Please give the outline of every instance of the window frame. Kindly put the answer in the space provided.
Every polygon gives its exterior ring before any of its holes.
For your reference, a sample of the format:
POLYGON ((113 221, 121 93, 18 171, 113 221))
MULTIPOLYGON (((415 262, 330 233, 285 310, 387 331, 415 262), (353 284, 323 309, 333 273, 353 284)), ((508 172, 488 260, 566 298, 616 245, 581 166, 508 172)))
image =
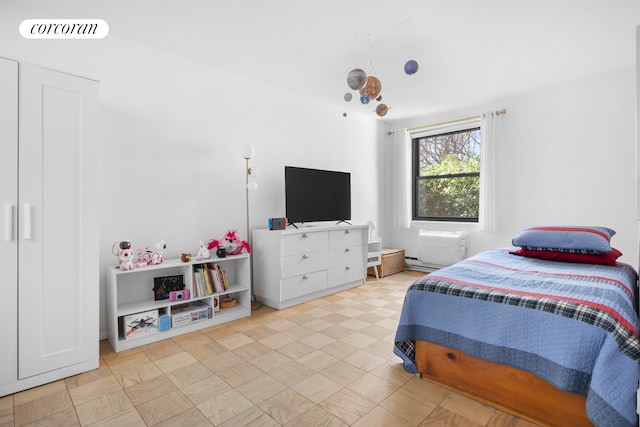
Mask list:
MULTIPOLYGON (((418 132, 410 134, 411 144, 412 198, 412 221, 419 221, 450 222, 473 223, 479 224, 480 206, 478 206, 478 216, 472 217, 462 217, 418 216, 419 204, 419 196, 418 191, 420 180, 458 178, 460 177, 477 176, 479 181, 479 192, 481 184, 480 182, 481 176, 480 171, 433 176, 420 176, 419 157, 419 140, 430 137, 468 131, 480 131, 480 143, 482 148, 483 140, 482 135, 483 131, 479 117, 478 119, 468 120, 453 125, 445 126, 435 126, 427 131, 418 132)), ((480 169, 482 169, 482 153, 480 159, 480 169)), ((481 199, 478 203, 482 203, 481 199)))

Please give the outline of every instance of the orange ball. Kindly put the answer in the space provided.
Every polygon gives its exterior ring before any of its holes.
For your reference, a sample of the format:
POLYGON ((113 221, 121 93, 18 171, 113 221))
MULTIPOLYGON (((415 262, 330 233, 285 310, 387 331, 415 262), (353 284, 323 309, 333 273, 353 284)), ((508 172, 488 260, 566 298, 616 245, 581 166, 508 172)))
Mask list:
POLYGON ((379 95, 381 91, 381 82, 377 77, 373 76, 368 76, 366 85, 360 90, 360 94, 367 93, 371 99, 375 99, 379 95))

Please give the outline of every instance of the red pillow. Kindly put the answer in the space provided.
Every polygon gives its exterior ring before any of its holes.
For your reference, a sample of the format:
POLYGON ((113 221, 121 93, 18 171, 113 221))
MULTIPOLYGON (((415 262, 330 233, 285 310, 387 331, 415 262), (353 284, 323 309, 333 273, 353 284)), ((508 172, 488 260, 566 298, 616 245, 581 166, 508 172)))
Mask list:
POLYGON ((598 264, 605 265, 616 266, 616 260, 623 254, 615 248, 612 248, 612 251, 604 254, 588 254, 561 252, 557 251, 533 250, 521 249, 508 252, 515 255, 540 259, 564 262, 579 263, 598 264))

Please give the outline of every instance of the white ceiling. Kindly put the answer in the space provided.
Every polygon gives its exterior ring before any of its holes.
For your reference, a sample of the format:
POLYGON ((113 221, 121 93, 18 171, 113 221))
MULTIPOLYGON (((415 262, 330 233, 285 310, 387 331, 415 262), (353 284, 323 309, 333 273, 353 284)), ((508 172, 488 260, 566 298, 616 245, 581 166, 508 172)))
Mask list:
POLYGON ((527 2, 507 0, 207 0, 18 0, 22 3, 48 9, 52 18, 86 18, 103 19, 109 23, 110 33, 196 60, 218 68, 338 106, 345 111, 375 115, 376 102, 363 106, 356 95, 349 104, 342 98, 349 90, 345 78, 351 69, 359 67, 381 79, 383 102, 391 108, 385 119, 395 119, 468 106, 568 80, 632 66, 635 62, 635 27, 640 24, 640 0, 540 0, 527 2), (421 68, 413 77, 404 73, 403 66, 408 59, 415 59, 421 68))

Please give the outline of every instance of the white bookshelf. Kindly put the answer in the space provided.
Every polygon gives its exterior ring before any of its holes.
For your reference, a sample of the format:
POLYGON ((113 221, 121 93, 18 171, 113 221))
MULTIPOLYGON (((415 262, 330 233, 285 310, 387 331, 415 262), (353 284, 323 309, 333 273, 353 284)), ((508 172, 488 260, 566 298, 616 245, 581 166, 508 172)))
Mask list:
POLYGON ((249 316, 251 315, 250 274, 250 254, 241 254, 223 258, 213 257, 206 259, 193 259, 188 262, 183 262, 179 259, 168 259, 160 264, 123 271, 113 266, 108 267, 107 276, 107 293, 108 337, 113 349, 117 352, 169 338, 193 331, 249 316), (158 314, 171 316, 173 309, 179 306, 198 301, 214 308, 214 297, 221 298, 225 296, 233 296, 237 302, 235 307, 220 309, 210 319, 202 320, 186 325, 177 327, 170 326, 168 330, 132 338, 125 338, 123 326, 125 316, 146 312, 152 310, 158 310, 158 314), (193 298, 195 284, 193 274, 195 265, 217 263, 227 274, 229 287, 226 291, 193 298), (176 275, 183 275, 185 289, 189 290, 192 297, 188 300, 174 301, 167 299, 158 301, 154 300, 154 278, 176 275))

